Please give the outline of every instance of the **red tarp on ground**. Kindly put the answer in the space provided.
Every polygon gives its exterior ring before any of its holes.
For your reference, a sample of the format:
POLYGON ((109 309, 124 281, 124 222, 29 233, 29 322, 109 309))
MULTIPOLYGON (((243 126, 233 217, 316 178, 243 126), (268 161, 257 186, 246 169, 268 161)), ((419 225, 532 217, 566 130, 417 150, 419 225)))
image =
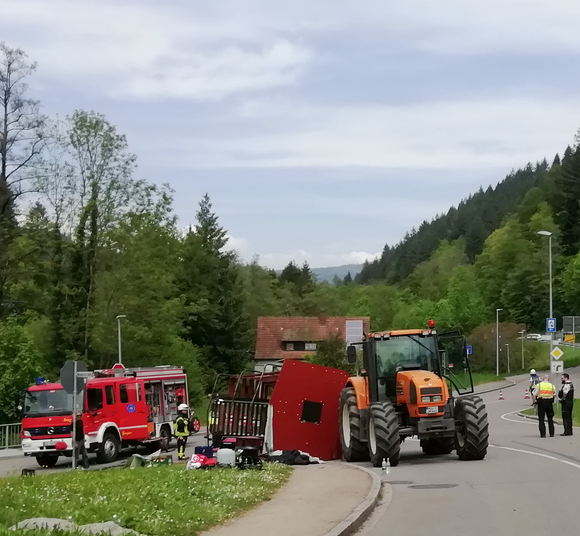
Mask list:
POLYGON ((349 375, 345 371, 292 360, 285 360, 270 401, 274 409, 273 426, 274 450, 301 450, 324 460, 336 459, 341 457, 338 421, 340 391, 345 387, 349 375))

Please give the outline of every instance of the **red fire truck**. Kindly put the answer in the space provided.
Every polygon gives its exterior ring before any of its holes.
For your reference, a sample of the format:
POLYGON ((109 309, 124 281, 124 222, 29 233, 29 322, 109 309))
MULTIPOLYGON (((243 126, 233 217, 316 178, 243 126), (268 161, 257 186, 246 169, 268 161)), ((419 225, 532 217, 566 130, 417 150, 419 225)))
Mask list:
MULTIPOLYGON (((176 417, 179 404, 188 403, 187 377, 184 369, 171 366, 162 366, 147 368, 125 368, 121 365, 116 365, 112 369, 96 371, 87 379, 84 394, 83 424, 88 452, 97 452, 98 460, 104 463, 115 461, 121 449, 128 446, 146 445, 154 447, 169 441, 172 434, 172 422, 176 417)), ((22 411, 22 448, 25 456, 35 456, 41 466, 54 466, 61 455, 72 456, 71 434, 72 430, 72 395, 66 392, 61 384, 39 381, 26 391, 22 411)), ((193 432, 199 431, 199 421, 192 419, 193 432)))

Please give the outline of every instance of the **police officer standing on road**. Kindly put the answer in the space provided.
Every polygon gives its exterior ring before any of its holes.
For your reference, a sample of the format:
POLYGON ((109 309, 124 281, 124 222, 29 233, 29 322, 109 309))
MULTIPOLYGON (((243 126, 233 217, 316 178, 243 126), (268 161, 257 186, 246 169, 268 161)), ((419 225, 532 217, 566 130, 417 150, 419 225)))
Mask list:
POLYGON ((174 434, 177 439, 178 451, 178 460, 182 460, 185 459, 185 450, 187 438, 190 434, 189 429, 189 409, 187 404, 180 404, 178 407, 178 416, 174 422, 174 434))
POLYGON ((573 435, 573 426, 572 415, 574 400, 574 386, 570 379, 568 374, 564 373, 561 379, 562 383, 562 387, 559 392, 558 396, 560 400, 562 408, 562 417, 564 429, 562 436, 569 436, 573 435))
POLYGON ((536 401, 538 410, 539 428, 541 438, 546 438, 546 432, 545 419, 547 416, 550 437, 554 437, 555 432, 553 419, 554 415, 554 410, 553 405, 556 394, 556 390, 554 386, 550 381, 549 375, 545 375, 540 383, 536 387, 534 393, 534 397, 536 401))

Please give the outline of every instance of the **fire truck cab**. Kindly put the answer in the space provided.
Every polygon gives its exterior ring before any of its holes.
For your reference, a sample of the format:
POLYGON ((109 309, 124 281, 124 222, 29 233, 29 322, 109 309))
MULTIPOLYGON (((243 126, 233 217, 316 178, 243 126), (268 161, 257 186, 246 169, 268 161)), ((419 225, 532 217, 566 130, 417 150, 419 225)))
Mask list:
MULTIPOLYGON (((172 435, 172 423, 176 417, 179 404, 188 404, 187 376, 184 369, 170 366, 128 369, 117 365, 112 369, 97 371, 87 381, 84 392, 82 419, 87 450, 96 453, 100 462, 109 463, 116 460, 121 449, 130 446, 146 445, 156 447, 168 443, 172 435)), ((22 430, 22 446, 25 456, 35 456, 41 466, 54 466, 60 455, 72 456, 72 395, 66 393, 60 384, 41 383, 28 389, 24 399, 22 430)))

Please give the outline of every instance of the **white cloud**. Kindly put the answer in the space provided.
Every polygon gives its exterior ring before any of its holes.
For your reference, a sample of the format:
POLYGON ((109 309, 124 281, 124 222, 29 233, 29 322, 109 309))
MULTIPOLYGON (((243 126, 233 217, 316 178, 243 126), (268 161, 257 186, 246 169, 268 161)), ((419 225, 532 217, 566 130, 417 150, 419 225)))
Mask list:
MULTIPOLYGON (((237 136, 189 140, 185 138, 167 140, 167 159, 184 167, 343 167, 352 166, 398 168, 450 168, 517 167, 563 150, 578 127, 578 116, 569 112, 580 107, 580 98, 564 100, 516 99, 499 98, 442 102, 433 102, 404 105, 313 106, 300 103, 265 103, 243 108, 243 129, 237 136), (255 134, 266 119, 269 123, 268 133, 255 134)), ((235 119, 231 124, 240 126, 235 119)))
POLYGON ((245 238, 238 238, 230 235, 226 235, 227 240, 228 240, 224 250, 229 251, 236 251, 239 255, 244 256, 247 254, 247 249, 249 245, 249 241, 245 238))
POLYGON ((343 264, 361 264, 367 261, 372 261, 376 259, 380 256, 380 253, 371 253, 360 251, 353 251, 343 255, 339 258, 343 264))
POLYGON ((302 44, 252 26, 247 27, 242 20, 213 18, 201 9, 187 9, 186 4, 144 3, 133 4, 109 1, 93 1, 53 0, 49 2, 34 0, 4 0, 1 16, 6 27, 28 28, 29 32, 14 34, 10 44, 24 47, 31 58, 38 60, 41 67, 40 74, 49 81, 68 79, 69 84, 97 89, 110 97, 128 99, 218 99, 241 92, 258 91, 294 83, 311 59, 309 50, 302 44))

